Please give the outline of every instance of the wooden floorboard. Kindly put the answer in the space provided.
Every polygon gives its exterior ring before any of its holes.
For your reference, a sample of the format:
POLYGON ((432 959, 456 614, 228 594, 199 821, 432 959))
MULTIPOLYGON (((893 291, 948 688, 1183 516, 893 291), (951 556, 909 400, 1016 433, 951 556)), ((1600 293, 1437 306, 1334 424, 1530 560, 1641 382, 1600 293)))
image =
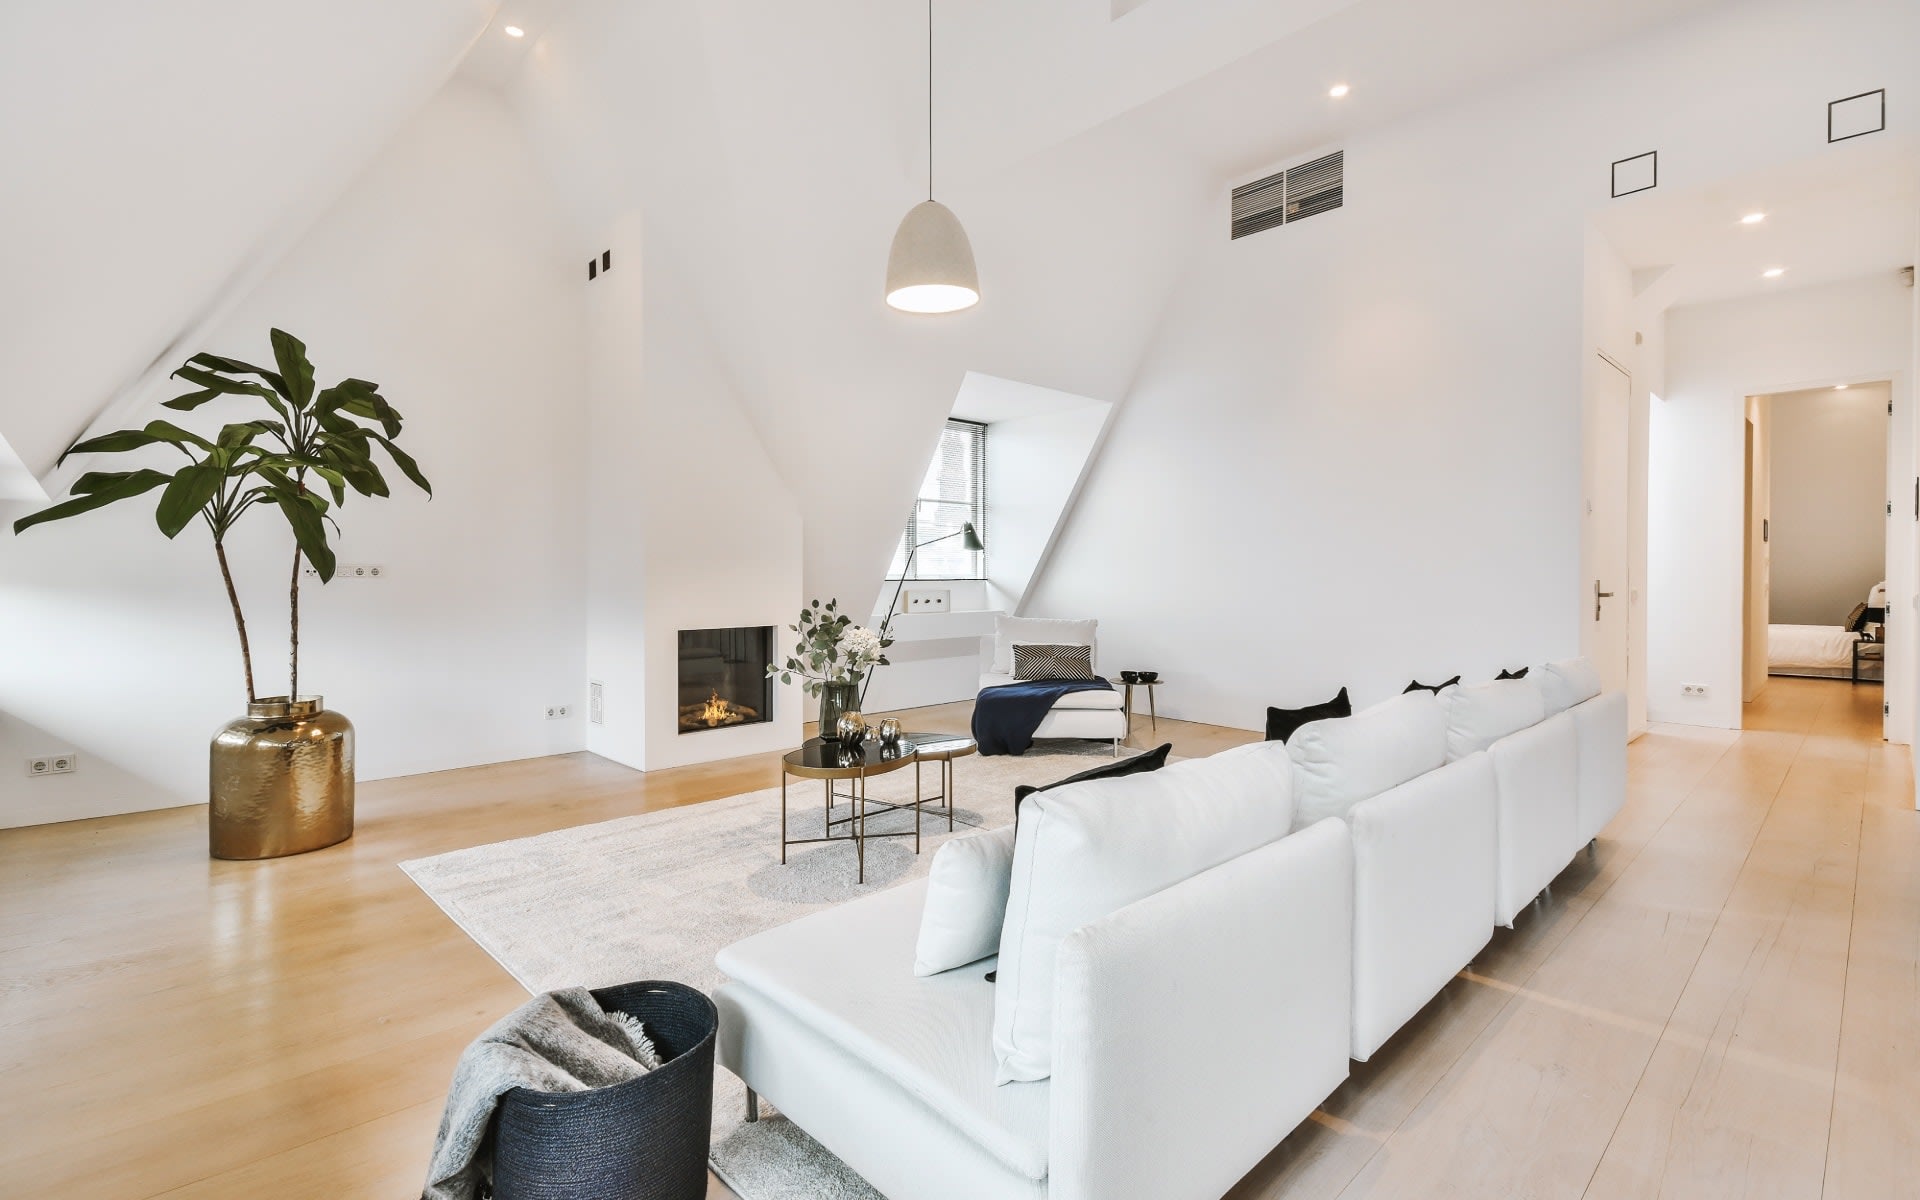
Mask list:
MULTIPOLYGON (((1817 680, 1775 680, 1747 710, 1744 733, 1661 727, 1633 744, 1628 807, 1511 931, 1498 930, 1474 963, 1230 1194, 1235 1197, 1871 1197, 1915 1195, 1920 1162, 1920 842, 1910 755, 1879 740, 1879 689, 1817 680)), ((643 775, 583 753, 363 785, 358 836, 332 851, 264 864, 208 862, 203 809, 176 810, 0 833, 0 1195, 119 1198, 404 1196, 417 1193, 447 1080, 460 1047, 525 994, 396 869, 409 858, 738 793, 778 782, 773 755, 643 775)), ((1172 741, 1181 756, 1209 754, 1255 735, 1171 720, 1157 731, 1138 722, 1132 745, 1172 741)), ((913 712, 914 727, 964 730, 968 705, 913 712)))

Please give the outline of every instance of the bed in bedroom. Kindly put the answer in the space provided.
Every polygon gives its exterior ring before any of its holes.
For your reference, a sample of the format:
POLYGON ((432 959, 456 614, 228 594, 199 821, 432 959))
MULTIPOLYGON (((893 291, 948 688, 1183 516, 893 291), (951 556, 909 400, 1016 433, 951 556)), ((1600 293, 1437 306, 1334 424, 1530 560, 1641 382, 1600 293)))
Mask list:
POLYGON ((1885 610, 1885 584, 1875 587, 1867 603, 1858 604, 1841 625, 1803 625, 1773 624, 1768 626, 1768 674, 1880 681, 1883 677, 1883 625, 1885 610))

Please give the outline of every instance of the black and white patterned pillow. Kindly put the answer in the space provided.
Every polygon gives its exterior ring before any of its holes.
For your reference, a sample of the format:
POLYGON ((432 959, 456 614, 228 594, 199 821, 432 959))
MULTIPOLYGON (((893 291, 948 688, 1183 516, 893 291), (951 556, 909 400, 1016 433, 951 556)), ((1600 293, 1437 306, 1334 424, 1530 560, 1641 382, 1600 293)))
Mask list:
POLYGON ((1022 680, 1089 680, 1094 678, 1091 662, 1092 647, 1081 645, 1041 644, 1037 645, 1014 644, 1013 648, 1013 677, 1022 680))

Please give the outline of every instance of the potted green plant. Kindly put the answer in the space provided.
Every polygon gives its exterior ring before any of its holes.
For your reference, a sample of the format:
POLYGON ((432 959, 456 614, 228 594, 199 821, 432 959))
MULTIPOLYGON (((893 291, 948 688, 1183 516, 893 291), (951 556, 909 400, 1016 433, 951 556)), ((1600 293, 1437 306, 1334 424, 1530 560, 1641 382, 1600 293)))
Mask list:
POLYGON ((816 599, 801 611, 797 624, 788 627, 800 637, 784 665, 768 664, 767 674, 791 685, 798 676, 806 694, 820 697, 819 736, 828 741, 838 740, 840 717, 850 714, 858 716, 861 682, 872 668, 889 664, 884 652, 894 641, 853 622, 852 618, 837 612, 837 598, 823 604, 816 599))
POLYGON ((302 567, 309 563, 324 582, 334 575, 334 513, 351 493, 382 498, 391 493, 375 454, 376 447, 411 481, 431 496, 431 485, 412 458, 396 445, 403 419, 372 382, 351 378, 320 390, 303 342, 277 328, 270 334, 276 370, 204 352, 193 356, 172 374, 195 389, 163 403, 169 409, 190 413, 222 395, 257 401, 263 413, 254 419, 225 424, 209 438, 164 420, 80 441, 61 456, 136 452, 163 445, 178 451, 186 461, 171 472, 154 468, 86 473, 72 484, 72 498, 15 521, 14 533, 161 490, 154 517, 161 532, 172 540, 198 517, 209 530, 239 641, 249 711, 214 736, 210 759, 210 850, 215 857, 253 859, 305 852, 343 841, 353 830, 353 728, 344 716, 326 710, 322 697, 299 695, 299 608, 302 567), (295 541, 289 583, 289 686, 285 696, 259 696, 246 621, 227 555, 227 537, 244 515, 277 512, 295 541))

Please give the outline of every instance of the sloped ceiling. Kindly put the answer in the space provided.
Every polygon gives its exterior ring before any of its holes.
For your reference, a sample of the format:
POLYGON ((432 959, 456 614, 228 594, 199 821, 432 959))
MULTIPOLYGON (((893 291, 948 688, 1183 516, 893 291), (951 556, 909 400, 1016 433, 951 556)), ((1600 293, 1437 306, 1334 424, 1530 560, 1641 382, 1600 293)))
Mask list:
POLYGON ((493 0, 333 0, 325 6, 277 0, 197 0, 191 5, 132 0, 8 0, 0 15, 0 254, 0 360, 7 368, 0 399, 0 430, 29 472, 43 477, 64 447, 249 272, 258 270, 313 220, 408 116, 445 81, 492 16, 493 0))

